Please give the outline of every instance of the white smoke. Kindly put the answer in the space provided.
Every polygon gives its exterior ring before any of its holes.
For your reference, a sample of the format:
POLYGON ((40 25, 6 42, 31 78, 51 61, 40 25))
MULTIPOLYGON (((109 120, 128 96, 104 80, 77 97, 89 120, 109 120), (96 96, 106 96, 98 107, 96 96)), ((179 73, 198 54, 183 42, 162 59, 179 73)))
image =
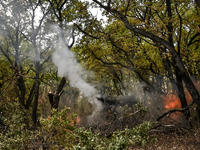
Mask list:
MULTIPOLYGON (((61 34, 62 34, 60 29, 56 26, 54 26, 53 31, 56 35, 57 37, 56 44, 54 44, 54 48, 55 50, 53 54, 53 61, 55 65, 56 65, 58 69, 58 73, 60 77, 66 77, 69 79, 70 83, 71 86, 74 87, 78 88, 81 93, 86 97, 87 97, 89 102, 95 106, 95 110, 93 112, 91 116, 88 116, 88 123, 93 124, 94 119, 95 120, 98 120, 98 116, 101 111, 103 107, 102 103, 99 101, 97 101, 96 97, 101 96, 97 94, 97 89, 96 91, 95 87, 88 83, 83 79, 87 79, 86 78, 93 73, 89 72, 89 74, 76 60, 76 58, 74 52, 69 49, 63 41, 61 34)), ((70 32, 65 32, 65 37, 68 37, 68 40, 66 39, 67 44, 70 36, 70 32)))
MULTIPOLYGON (((90 84, 86 82, 82 77, 87 78, 87 73, 85 69, 77 62, 75 58, 75 54, 64 44, 61 34, 61 29, 59 29, 59 27, 54 26, 54 32, 57 33, 58 41, 54 46, 55 51, 53 54, 53 61, 55 65, 56 65, 58 69, 58 73, 60 77, 66 77, 69 79, 70 83, 71 86, 74 87, 78 88, 86 97, 94 97, 96 94, 96 89, 90 84)), ((70 37, 70 32, 67 32, 63 34, 68 38, 70 37)), ((68 43, 67 39, 65 39, 66 41, 66 43, 68 43)))

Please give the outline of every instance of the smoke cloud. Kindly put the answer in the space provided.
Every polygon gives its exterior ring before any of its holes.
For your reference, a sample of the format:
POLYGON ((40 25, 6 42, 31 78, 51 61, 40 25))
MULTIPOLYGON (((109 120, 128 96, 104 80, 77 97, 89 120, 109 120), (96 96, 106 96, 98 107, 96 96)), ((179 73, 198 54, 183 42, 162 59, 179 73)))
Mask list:
MULTIPOLYGON (((61 29, 59 29, 59 27, 54 26, 53 28, 55 33, 57 33, 58 41, 54 46, 55 51, 53 54, 53 61, 55 65, 56 65, 58 69, 58 73, 60 77, 66 77, 69 79, 70 83, 71 86, 74 87, 78 88, 86 97, 92 97, 96 95, 97 93, 95 87, 85 81, 84 78, 87 78, 87 74, 88 75, 85 69, 77 62, 75 58, 75 54, 66 46, 62 38, 64 38, 65 37, 61 36, 61 29)), ((69 41, 70 33, 69 31, 64 33, 66 38, 67 37, 69 38, 67 39, 63 39, 68 43, 69 41)))
MULTIPOLYGON (((77 62, 74 52, 69 49, 66 45, 69 41, 70 33, 69 31, 64 33, 60 33, 63 31, 56 26, 53 27, 53 32, 56 34, 58 42, 54 43, 54 48, 55 50, 52 58, 54 63, 57 67, 58 69, 58 73, 60 77, 66 77, 69 79, 70 83, 71 86, 74 87, 78 88, 81 93, 86 97, 87 97, 89 102, 95 105, 95 109, 90 117, 89 115, 88 118, 89 122, 90 122, 96 118, 97 118, 98 112, 100 112, 101 111, 103 107, 101 103, 96 100, 97 95, 98 97, 97 91, 94 86, 86 82, 85 79, 87 79, 88 75, 89 75, 87 71, 77 62), (69 38, 64 40, 66 40, 66 44, 65 41, 62 41, 64 37, 67 37, 69 38), (63 34, 65 34, 64 36, 60 36, 63 34)), ((91 71, 90 74, 91 76, 91 71)))

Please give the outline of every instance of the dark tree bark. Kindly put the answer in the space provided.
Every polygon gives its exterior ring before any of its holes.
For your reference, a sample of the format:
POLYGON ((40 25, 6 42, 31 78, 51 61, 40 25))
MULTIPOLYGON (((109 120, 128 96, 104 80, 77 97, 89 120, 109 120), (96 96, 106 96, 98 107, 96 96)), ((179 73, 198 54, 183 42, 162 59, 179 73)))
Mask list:
POLYGON ((61 96, 63 92, 63 88, 66 82, 66 78, 64 76, 61 80, 55 93, 50 92, 48 93, 49 101, 51 105, 51 109, 54 109, 52 108, 57 109, 58 109, 59 102, 60 100, 60 96, 61 96))
POLYGON ((26 105, 25 104, 25 95, 26 91, 25 82, 21 72, 19 68, 18 67, 17 62, 15 62, 13 67, 15 75, 17 79, 17 84, 19 88, 19 101, 22 106, 26 105))
POLYGON ((36 84, 34 83, 29 94, 29 96, 25 106, 25 109, 29 109, 31 103, 33 99, 35 88, 36 84))
MULTIPOLYGON (((180 100, 182 107, 182 108, 186 108, 188 106, 187 101, 185 97, 185 94, 182 81, 182 76, 178 74, 178 73, 175 69, 176 78, 176 82, 178 83, 176 83, 178 91, 178 96, 180 100)), ((187 121, 188 120, 189 122, 190 115, 189 108, 188 108, 184 110, 183 113, 187 121)))
POLYGON ((40 71, 39 66, 39 62, 36 62, 36 70, 35 85, 35 93, 33 105, 32 116, 32 120, 35 126, 37 125, 37 120, 38 122, 37 116, 38 118, 37 113, 38 102, 39 96, 39 90, 40 84, 39 73, 40 71))
POLYGON ((196 3, 199 8, 200 6, 200 0, 195 0, 196 3))

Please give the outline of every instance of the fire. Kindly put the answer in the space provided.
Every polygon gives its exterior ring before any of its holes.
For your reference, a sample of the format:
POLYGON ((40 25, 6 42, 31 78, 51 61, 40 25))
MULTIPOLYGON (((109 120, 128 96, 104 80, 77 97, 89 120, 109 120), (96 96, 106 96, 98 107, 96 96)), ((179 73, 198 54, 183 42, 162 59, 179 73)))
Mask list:
MULTIPOLYGON (((178 109, 182 108, 181 103, 179 97, 175 94, 169 93, 171 94, 169 94, 165 97, 164 98, 164 106, 166 110, 177 109, 178 109)), ((176 113, 172 113, 170 116, 171 118, 176 120, 183 114, 180 112, 174 112, 176 113)))
POLYGON ((79 122, 80 124, 81 119, 78 115, 76 119, 78 125, 79 122))
POLYGON ((181 108, 181 105, 180 100, 178 96, 174 94, 168 94, 164 99, 165 105, 165 109, 169 110, 172 109, 176 108, 179 109, 181 108))
MULTIPOLYGON (((176 93, 170 93, 165 97, 164 98, 164 107, 167 111, 173 109, 181 109, 182 107, 180 100, 176 93)), ((169 116, 173 119, 177 120, 181 117, 180 116, 184 115, 180 112, 176 112, 174 113, 173 113, 169 116)), ((189 92, 187 91, 189 90, 185 90, 185 95, 187 103, 188 104, 190 104, 192 102, 192 98, 189 92)), ((200 88, 199 81, 197 80, 193 80, 193 82, 198 91, 200 90, 200 88)))
MULTIPOLYGON (((164 98, 164 107, 166 110, 177 109, 181 109, 182 107, 179 97, 178 98, 177 94, 171 93, 169 94, 165 97, 164 98)), ((187 104, 190 104, 192 102, 192 98, 189 92, 186 89, 185 93, 185 97, 186 97, 187 104)), ((169 116, 173 119, 178 120, 179 117, 183 115, 181 112, 177 112, 173 113, 169 116)))

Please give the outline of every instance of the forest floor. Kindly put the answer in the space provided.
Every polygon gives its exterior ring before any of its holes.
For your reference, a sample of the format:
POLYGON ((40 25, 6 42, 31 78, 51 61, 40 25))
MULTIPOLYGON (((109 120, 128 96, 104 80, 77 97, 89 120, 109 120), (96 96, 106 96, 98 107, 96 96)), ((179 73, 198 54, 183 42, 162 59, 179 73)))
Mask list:
POLYGON ((178 128, 174 129, 165 131, 156 130, 152 130, 150 133, 151 136, 156 137, 156 141, 153 141, 149 143, 144 147, 143 147, 139 145, 134 147, 130 147, 130 150, 200 150, 200 129, 199 127, 197 128, 196 126, 196 129, 190 130, 176 129, 178 128))

